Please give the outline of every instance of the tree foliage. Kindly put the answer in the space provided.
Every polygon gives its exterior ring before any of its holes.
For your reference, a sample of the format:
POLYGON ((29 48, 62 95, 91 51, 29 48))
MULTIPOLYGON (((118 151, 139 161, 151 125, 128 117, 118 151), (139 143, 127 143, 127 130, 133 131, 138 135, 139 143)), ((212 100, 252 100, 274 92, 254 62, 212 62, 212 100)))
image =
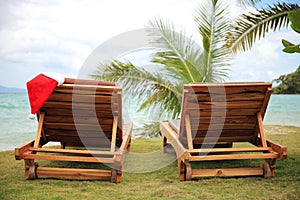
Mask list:
MULTIPOLYGON (((288 17, 291 23, 291 28, 296 32, 299 34, 300 34, 300 9, 296 10, 289 12, 288 17)), ((300 53, 300 44, 297 44, 297 45, 284 39, 282 39, 282 43, 284 47, 283 51, 287 53, 300 53)))
POLYGON ((233 27, 233 31, 229 32, 227 38, 227 46, 231 48, 234 54, 240 51, 245 51, 250 50, 254 43, 259 39, 265 37, 266 33, 271 30, 275 31, 288 26, 289 22, 288 15, 289 12, 299 9, 299 5, 295 4, 286 3, 282 3, 278 2, 279 3, 273 5, 269 5, 267 9, 257 9, 255 13, 253 12, 246 13, 237 18, 233 27))
POLYGON ((295 72, 286 75, 282 75, 278 78, 273 81, 280 84, 277 87, 273 88, 273 92, 276 94, 300 94, 300 65, 295 72))

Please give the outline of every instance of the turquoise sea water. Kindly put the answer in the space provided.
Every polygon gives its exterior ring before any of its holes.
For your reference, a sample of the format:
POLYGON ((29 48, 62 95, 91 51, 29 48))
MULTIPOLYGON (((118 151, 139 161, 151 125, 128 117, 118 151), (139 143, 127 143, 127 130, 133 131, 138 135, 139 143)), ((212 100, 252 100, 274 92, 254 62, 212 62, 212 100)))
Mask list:
MULTIPOLYGON (((37 125, 36 121, 28 119, 29 113, 29 104, 27 94, 22 93, 20 94, 0 94, 0 151, 11 150, 20 145, 30 140, 34 139, 37 125)), ((269 125, 283 125, 300 126, 300 95, 272 95, 267 111, 264 121, 264 124, 269 125)), ((144 121, 149 121, 149 120, 144 113, 140 113, 134 112, 136 111, 130 108, 137 108, 132 104, 129 109, 123 111, 124 116, 124 120, 128 120, 135 122, 135 128, 140 128, 136 126, 144 121)), ((136 133, 136 131, 133 131, 133 137, 136 133)))

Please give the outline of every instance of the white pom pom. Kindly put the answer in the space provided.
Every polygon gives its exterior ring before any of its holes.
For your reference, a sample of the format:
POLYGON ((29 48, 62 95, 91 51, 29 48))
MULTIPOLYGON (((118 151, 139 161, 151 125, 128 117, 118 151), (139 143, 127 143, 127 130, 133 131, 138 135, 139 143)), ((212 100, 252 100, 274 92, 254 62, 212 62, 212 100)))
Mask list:
POLYGON ((33 120, 33 118, 34 120, 36 115, 34 114, 29 114, 29 118, 33 120))

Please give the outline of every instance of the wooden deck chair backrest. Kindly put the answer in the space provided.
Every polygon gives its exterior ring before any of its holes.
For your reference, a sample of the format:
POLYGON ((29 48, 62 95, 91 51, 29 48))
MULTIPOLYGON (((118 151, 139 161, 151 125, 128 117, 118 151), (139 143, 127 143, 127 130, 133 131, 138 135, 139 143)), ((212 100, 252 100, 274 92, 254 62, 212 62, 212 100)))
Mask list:
POLYGON ((264 117, 269 99, 272 91, 272 83, 257 82, 252 83, 192 83, 184 86, 184 91, 179 134, 179 138, 186 148, 193 149, 196 145, 200 146, 207 143, 208 144, 240 142, 254 142, 259 137, 258 126, 262 126, 262 120, 264 117))
POLYGON ((122 115, 121 88, 115 87, 115 83, 96 81, 92 81, 73 79, 66 79, 63 85, 57 87, 45 103, 38 113, 38 118, 40 121, 43 117, 42 130, 42 134, 41 138, 44 143, 51 141, 58 142, 67 146, 105 148, 110 148, 114 151, 114 145, 119 147, 122 142, 122 115))

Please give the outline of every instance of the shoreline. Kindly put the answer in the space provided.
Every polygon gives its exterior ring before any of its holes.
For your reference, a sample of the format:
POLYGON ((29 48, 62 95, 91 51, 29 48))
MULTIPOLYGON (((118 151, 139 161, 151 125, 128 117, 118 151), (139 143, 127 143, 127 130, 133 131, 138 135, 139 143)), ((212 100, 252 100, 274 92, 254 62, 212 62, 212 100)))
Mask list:
MULTIPOLYGON (((300 126, 286 125, 262 125, 264 126, 265 134, 268 135, 286 135, 286 134, 299 132, 300 134, 300 126)), ((0 150, 0 152, 13 151, 14 151, 14 147, 15 148, 22 145, 22 144, 14 146, 10 149, 8 149, 0 150)), ((139 139, 150 139, 148 138, 136 138, 139 139)), ((23 144, 27 142, 29 141, 24 141, 23 144)), ((133 137, 133 141, 135 140, 133 137)), ((32 139, 34 139, 33 137, 32 139)))

